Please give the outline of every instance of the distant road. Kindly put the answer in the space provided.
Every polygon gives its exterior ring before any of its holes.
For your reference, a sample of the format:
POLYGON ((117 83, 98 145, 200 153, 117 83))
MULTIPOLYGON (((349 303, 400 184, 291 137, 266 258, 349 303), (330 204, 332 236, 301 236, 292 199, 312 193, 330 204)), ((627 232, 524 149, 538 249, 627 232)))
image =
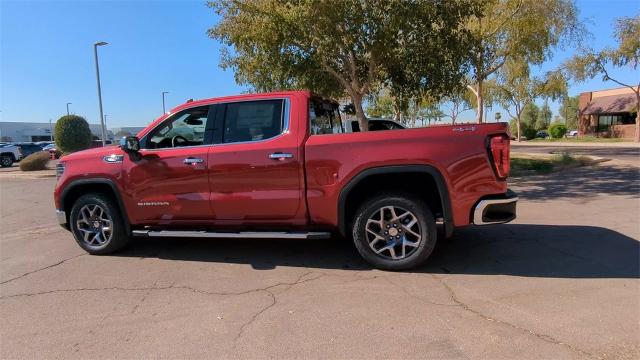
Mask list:
POLYGON ((612 147, 601 147, 587 146, 583 147, 555 145, 551 144, 548 146, 537 146, 517 145, 512 143, 512 152, 529 153, 543 153, 566 152, 572 154, 577 154, 590 155, 613 159, 626 160, 633 160, 640 161, 640 147, 624 147, 620 146, 612 147))

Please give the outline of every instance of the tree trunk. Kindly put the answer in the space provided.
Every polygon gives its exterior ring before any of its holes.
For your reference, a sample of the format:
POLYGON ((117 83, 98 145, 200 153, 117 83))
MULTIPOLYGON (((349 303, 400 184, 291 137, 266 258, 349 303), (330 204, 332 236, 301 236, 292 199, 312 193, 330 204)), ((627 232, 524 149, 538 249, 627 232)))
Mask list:
POLYGON ((640 93, 636 93, 636 112, 635 127, 635 131, 634 142, 639 143, 640 143, 640 93))
POLYGON ((483 89, 483 81, 479 79, 477 86, 477 91, 476 95, 477 99, 477 123, 479 124, 483 123, 484 106, 483 89))
POLYGON ((368 131, 368 121, 364 112, 362 104, 363 95, 358 93, 354 91, 351 95, 352 102, 355 108, 356 114, 361 132, 368 131))
POLYGON ((517 129, 517 136, 516 141, 519 142, 521 141, 521 124, 520 115, 518 115, 516 119, 517 129))

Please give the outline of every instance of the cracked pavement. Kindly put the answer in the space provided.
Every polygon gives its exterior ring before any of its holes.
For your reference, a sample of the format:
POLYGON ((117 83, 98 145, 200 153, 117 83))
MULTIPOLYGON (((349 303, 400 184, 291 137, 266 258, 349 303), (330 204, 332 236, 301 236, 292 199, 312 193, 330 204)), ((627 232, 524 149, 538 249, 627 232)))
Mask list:
POLYGON ((55 225, 51 195, 55 179, 0 178, 0 318, 0 358, 361 358, 504 358, 631 359, 640 358, 640 225, 639 168, 614 162, 560 173, 512 180, 512 188, 521 194, 518 220, 510 225, 462 228, 448 242, 443 242, 425 267, 408 272, 385 272, 368 268, 349 243, 336 239, 303 241, 261 240, 136 239, 128 249, 112 256, 87 256, 74 242, 70 234, 55 225))

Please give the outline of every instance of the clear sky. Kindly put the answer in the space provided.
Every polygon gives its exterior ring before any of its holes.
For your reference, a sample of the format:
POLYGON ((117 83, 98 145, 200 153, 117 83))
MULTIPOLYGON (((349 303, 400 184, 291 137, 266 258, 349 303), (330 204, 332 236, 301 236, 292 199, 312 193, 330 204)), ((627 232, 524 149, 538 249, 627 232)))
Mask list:
MULTIPOLYGON (((0 121, 48 122, 66 113, 65 103, 71 102, 70 111, 83 116, 91 123, 98 123, 99 119, 93 51, 93 42, 106 41, 109 45, 99 48, 99 55, 104 109, 109 127, 132 126, 144 126, 162 113, 161 91, 167 91, 167 109, 175 106, 190 98, 205 98, 238 93, 245 90, 236 84, 231 71, 224 71, 218 66, 221 45, 207 36, 206 32, 217 20, 215 14, 201 1, 45 1, 37 2, 0 0, 0 121)), ((577 2, 582 16, 594 36, 589 42, 596 48, 613 44, 612 31, 613 20, 618 17, 638 14, 640 1, 635 0, 592 0, 577 2)), ((576 95, 582 91, 615 87, 613 83, 604 83, 598 79, 582 84, 572 84, 569 94, 576 95)), ((542 70, 556 66, 572 54, 572 49, 560 50, 542 70)), ((638 81, 640 75, 630 69, 613 72, 621 78, 638 81)), ((462 114, 462 119, 473 119, 473 112, 462 114)))

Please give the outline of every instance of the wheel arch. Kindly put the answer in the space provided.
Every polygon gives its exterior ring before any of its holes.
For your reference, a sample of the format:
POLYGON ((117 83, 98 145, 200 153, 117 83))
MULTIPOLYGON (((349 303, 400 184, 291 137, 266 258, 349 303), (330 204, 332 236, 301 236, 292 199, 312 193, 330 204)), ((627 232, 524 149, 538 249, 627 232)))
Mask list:
MULTIPOLYGON (((436 167, 429 165, 393 165, 365 169, 353 177, 341 191, 338 200, 338 230, 344 236, 348 236, 347 227, 362 200, 361 197, 365 195, 372 185, 377 185, 382 182, 386 185, 378 190, 390 190, 397 189, 417 193, 421 195, 429 194, 438 196, 428 199, 432 204, 440 206, 444 223, 445 234, 447 238, 453 233, 453 216, 448 188, 444 178, 440 171, 436 167), (396 176, 400 174, 405 174, 414 180, 423 180, 430 179, 434 188, 418 189, 404 188, 399 184, 387 185, 384 180, 391 176, 396 176), (349 203, 353 201, 357 202, 354 205, 349 203)), ((425 186, 429 186, 428 182, 425 186)))
POLYGON ((131 227, 125 206, 118 188, 112 180, 105 178, 94 178, 90 179, 86 179, 74 180, 67 185, 62 192, 60 198, 60 208, 65 211, 67 218, 67 224, 69 224, 69 217, 71 212, 71 208, 77 199, 83 195, 92 192, 101 193, 111 197, 116 201, 116 204, 120 211, 123 219, 126 233, 131 235, 131 227))

